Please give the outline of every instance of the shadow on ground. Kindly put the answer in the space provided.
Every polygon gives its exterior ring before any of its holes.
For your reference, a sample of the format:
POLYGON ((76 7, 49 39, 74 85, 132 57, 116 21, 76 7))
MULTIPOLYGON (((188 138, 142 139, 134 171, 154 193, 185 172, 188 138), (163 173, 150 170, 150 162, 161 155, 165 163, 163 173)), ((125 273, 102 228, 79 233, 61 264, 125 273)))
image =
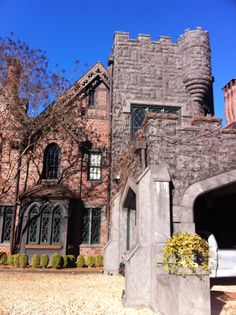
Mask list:
POLYGON ((211 279, 210 283, 211 289, 211 315, 236 315, 236 277, 231 277, 227 278, 217 278, 211 279))

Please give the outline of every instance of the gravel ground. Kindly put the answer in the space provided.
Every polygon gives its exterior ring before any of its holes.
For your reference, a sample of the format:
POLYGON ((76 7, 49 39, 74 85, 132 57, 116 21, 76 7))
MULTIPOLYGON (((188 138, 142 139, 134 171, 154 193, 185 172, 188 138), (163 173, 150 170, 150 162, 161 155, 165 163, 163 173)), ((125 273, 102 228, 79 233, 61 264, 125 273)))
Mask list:
MULTIPOLYGON (((127 315, 146 315, 157 314, 146 308, 138 309, 124 308, 121 302, 121 295, 124 288, 124 278, 120 276, 108 276, 100 274, 75 274, 35 273, 11 272, 0 272, 0 315, 14 315, 18 314, 23 315, 70 315, 74 314, 91 315, 114 315, 118 314, 127 315)), ((211 289, 212 307, 212 315, 236 315, 236 278, 225 282, 217 280, 213 284, 211 289)))
POLYGON ((121 295, 124 288, 124 278, 120 276, 108 276, 100 274, 78 274, 74 275, 68 274, 53 274, 13 273, 0 273, 0 315, 13 315, 17 314, 26 315, 70 315, 74 314, 91 315, 117 315, 115 314, 133 315, 140 314, 144 315, 155 314, 148 309, 124 309, 121 300, 121 295))

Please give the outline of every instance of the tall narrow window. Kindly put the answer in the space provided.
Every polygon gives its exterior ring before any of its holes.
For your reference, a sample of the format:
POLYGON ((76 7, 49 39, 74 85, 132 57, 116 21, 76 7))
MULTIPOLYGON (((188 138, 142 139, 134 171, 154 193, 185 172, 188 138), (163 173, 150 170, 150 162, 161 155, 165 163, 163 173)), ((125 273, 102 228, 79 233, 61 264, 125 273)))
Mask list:
POLYGON ((89 160, 88 175, 88 179, 92 181, 100 181, 102 178, 102 153, 98 152, 91 152, 89 156, 89 160))
POLYGON ((90 107, 94 107, 95 105, 95 95, 94 90, 92 90, 89 92, 88 99, 88 106, 90 107))
POLYGON ((1 242, 10 242, 11 236, 11 232, 13 217, 13 213, 14 207, 12 206, 0 206, 0 234, 1 242))
POLYGON ((43 178, 46 179, 55 179, 59 177, 60 173, 60 147, 55 143, 50 143, 46 148, 44 152, 43 172, 43 178))
POLYGON ((99 208, 87 208, 84 213, 83 220, 82 243, 87 244, 96 244, 100 243, 100 233, 101 213, 101 209, 99 208))
POLYGON ((45 209, 42 211, 41 220, 40 240, 40 243, 43 244, 50 244, 50 240, 51 226, 51 217, 52 215, 51 210, 48 205, 47 205, 45 209))
POLYGON ((39 239, 39 228, 40 224, 39 215, 39 210, 37 206, 34 206, 30 212, 29 220, 29 228, 28 239, 28 243, 37 244, 39 239))
POLYGON ((61 211, 60 207, 56 207, 56 208, 53 213, 52 230, 52 244, 59 243, 60 239, 61 231, 61 211))

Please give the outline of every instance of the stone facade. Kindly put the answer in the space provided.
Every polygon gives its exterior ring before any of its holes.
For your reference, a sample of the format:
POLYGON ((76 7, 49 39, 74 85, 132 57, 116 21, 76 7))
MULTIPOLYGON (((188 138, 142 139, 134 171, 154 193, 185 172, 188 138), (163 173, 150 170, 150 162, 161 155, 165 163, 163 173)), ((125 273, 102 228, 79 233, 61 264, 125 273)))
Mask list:
MULTIPOLYGON (((157 269, 157 263, 162 263, 164 242, 176 231, 196 232, 205 237, 209 232, 214 234, 221 244, 221 248, 236 245, 236 239, 231 222, 235 222, 236 216, 232 206, 236 193, 235 175, 236 171, 236 131, 222 128, 220 119, 214 117, 214 110, 212 92, 211 54, 208 33, 199 28, 195 30, 186 30, 176 43, 172 43, 171 38, 162 36, 154 43, 148 35, 139 35, 137 40, 130 39, 128 33, 116 33, 110 63, 113 81, 112 98, 112 196, 111 204, 112 212, 112 225, 110 241, 106 244, 105 259, 105 273, 118 273, 120 264, 125 264, 126 279, 124 304, 128 306, 137 306, 146 305, 159 312, 164 306, 158 303, 158 292, 163 289, 160 284, 164 274, 162 269, 157 269)), ((206 304, 209 311, 210 302, 208 293, 206 304)), ((209 290, 206 280, 205 292, 209 290)))

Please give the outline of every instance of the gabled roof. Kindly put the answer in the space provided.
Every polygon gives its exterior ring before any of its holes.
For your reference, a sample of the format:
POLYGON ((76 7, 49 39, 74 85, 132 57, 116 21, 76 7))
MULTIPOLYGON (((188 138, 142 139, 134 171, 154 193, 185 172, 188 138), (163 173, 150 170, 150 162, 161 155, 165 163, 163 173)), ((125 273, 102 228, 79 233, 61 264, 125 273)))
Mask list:
POLYGON ((34 121, 37 127, 35 128, 40 128, 40 125, 45 124, 49 125, 52 120, 57 121, 62 125, 64 121, 60 121, 61 111, 65 109, 65 114, 70 109, 70 105, 73 105, 75 101, 79 101, 88 95, 90 90, 94 88, 102 82, 109 88, 110 82, 110 76, 108 70, 99 62, 98 62, 93 66, 78 80, 67 90, 61 95, 47 108, 39 115, 35 117, 34 121))

